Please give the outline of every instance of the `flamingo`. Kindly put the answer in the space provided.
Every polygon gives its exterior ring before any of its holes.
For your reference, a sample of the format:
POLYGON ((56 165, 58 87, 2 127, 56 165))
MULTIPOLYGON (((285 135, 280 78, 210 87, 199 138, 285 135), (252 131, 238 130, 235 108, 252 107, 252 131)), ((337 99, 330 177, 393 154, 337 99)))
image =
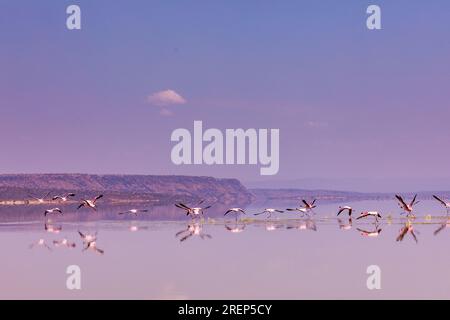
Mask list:
POLYGON ((375 221, 378 222, 378 218, 382 218, 380 214, 376 211, 367 211, 365 212, 361 212, 360 216, 356 218, 358 220, 362 218, 368 217, 371 216, 375 217, 375 221))
POLYGON ((294 211, 298 212, 302 214, 302 218, 304 215, 304 214, 308 212, 308 209, 301 207, 299 208, 289 208, 285 209, 288 211, 292 211, 290 212, 294 211))
POLYGON ((433 198, 440 202, 443 206, 444 204, 445 209, 446 207, 447 213, 448 213, 450 209, 450 202, 447 202, 443 200, 435 195, 433 195, 433 198))
POLYGON ((59 208, 55 208, 46 210, 45 209, 44 216, 47 216, 48 214, 52 214, 56 213, 63 214, 62 210, 59 208))
MULTIPOLYGON (((180 202, 180 203, 175 204, 175 206, 186 211, 186 215, 188 216, 190 215, 193 217, 201 215, 199 214, 203 215, 205 210, 209 209, 212 206, 200 207, 194 207, 192 208, 180 202)), ((202 200, 198 205, 204 202, 202 200)))
POLYGON ((413 208, 414 205, 420 202, 418 201, 416 201, 417 195, 417 193, 409 204, 406 203, 403 198, 399 195, 395 195, 395 196, 399 203, 399 206, 406 212, 408 216, 412 214, 413 208))
POLYGON ((310 203, 303 199, 302 201, 305 206, 306 209, 311 211, 312 209, 316 208, 316 207, 315 203, 317 199, 315 199, 310 203))
POLYGON ((284 211, 272 208, 265 208, 267 209, 263 209, 265 210, 259 213, 256 213, 254 214, 255 216, 260 215, 266 213, 268 213, 268 215, 267 219, 269 219, 273 213, 277 212, 278 213, 283 213, 284 211))
POLYGON ((45 203, 46 200, 44 199, 47 198, 50 193, 49 191, 44 197, 40 198, 32 196, 29 196, 32 198, 37 201, 37 202, 41 204, 45 203))
POLYGON ((78 209, 82 208, 83 207, 87 207, 93 209, 95 211, 97 210, 96 203, 97 200, 103 197, 103 195, 98 195, 98 196, 91 200, 89 200, 83 199, 81 203, 77 208, 78 209))
POLYGON ((237 218, 239 214, 239 213, 246 214, 244 210, 241 208, 231 208, 225 212, 224 215, 225 216, 229 213, 235 213, 236 215, 236 220, 237 218))
POLYGON ((348 210, 348 214, 350 217, 353 211, 352 207, 348 206, 343 206, 341 207, 340 205, 339 210, 337 214, 338 217, 343 211, 348 210))
POLYGON ((68 201, 69 197, 73 197, 76 195, 73 193, 66 193, 68 194, 58 196, 54 196, 52 199, 53 201, 58 200, 63 201, 61 202, 65 202, 68 201))

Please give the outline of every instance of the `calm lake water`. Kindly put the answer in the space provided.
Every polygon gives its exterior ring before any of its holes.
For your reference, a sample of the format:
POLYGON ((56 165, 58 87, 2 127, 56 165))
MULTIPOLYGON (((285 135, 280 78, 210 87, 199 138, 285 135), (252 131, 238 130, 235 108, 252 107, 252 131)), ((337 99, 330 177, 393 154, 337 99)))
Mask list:
MULTIPOLYGON (((368 299, 417 298, 450 299, 450 228, 446 228, 446 212, 435 201, 423 201, 417 206, 416 219, 410 222, 412 227, 400 242, 395 240, 407 221, 394 201, 365 201, 348 203, 355 208, 355 216, 364 210, 378 210, 384 216, 377 227, 372 220, 353 220, 350 227, 347 214, 342 214, 340 223, 336 218, 338 204, 320 204, 311 219, 294 214, 280 214, 267 221, 263 215, 254 218, 253 214, 265 207, 278 207, 274 202, 248 207, 243 221, 236 222, 234 217, 207 219, 196 224, 189 219, 178 221, 151 220, 148 213, 137 219, 131 216, 117 221, 117 212, 108 207, 108 213, 84 213, 67 217, 52 216, 45 229, 41 208, 36 208, 38 214, 29 219, 20 218, 14 221, 15 215, 8 215, 7 209, 2 208, 0 222, 0 249, 2 256, 0 267, 0 298, 77 299, 85 298, 118 299, 324 299, 344 298, 368 299), (81 290, 67 290, 66 285, 68 265, 78 265, 81 269, 81 290), (365 284, 369 275, 365 272, 371 264, 381 268, 381 290, 369 290, 365 284), (78 232, 97 235, 96 247, 105 253, 101 254, 92 248, 83 252, 83 242, 78 232), (55 246, 53 242, 64 239, 75 243, 75 247, 55 246), (372 232, 382 229, 378 236, 364 236, 364 231, 372 232), (41 238, 48 246, 36 244, 41 238)), ((277 208, 285 209, 285 203, 277 208)))

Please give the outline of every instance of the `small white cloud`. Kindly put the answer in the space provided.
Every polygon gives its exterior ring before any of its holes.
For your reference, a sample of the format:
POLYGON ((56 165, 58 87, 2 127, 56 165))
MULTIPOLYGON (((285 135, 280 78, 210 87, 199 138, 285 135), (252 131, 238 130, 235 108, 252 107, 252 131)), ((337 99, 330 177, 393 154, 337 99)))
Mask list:
POLYGON ((185 104, 186 100, 179 94, 173 90, 169 89, 168 90, 160 91, 152 94, 148 96, 147 101, 151 104, 160 107, 171 105, 185 104))
POLYGON ((160 110, 160 115, 163 116, 169 117, 174 115, 174 114, 171 110, 164 108, 160 110))

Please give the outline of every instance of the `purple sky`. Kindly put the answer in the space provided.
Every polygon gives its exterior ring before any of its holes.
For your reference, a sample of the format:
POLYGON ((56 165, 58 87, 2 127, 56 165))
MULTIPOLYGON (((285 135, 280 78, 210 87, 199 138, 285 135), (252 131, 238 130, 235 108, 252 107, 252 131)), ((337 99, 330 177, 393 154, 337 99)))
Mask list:
POLYGON ((450 62, 450 3, 446 1, 375 1, 382 9, 382 31, 368 31, 365 25, 366 7, 374 1, 202 1, 76 1, 82 9, 82 31, 67 31, 65 9, 72 1, 3 1, 0 10, 0 110, 1 173, 67 172, 211 175, 221 177, 236 177, 245 181, 311 178, 363 178, 448 177, 450 118, 449 98, 450 62), (277 176, 261 177, 257 166, 174 166, 170 159, 170 134, 176 128, 192 129, 194 120, 202 120, 205 128, 280 128, 280 170, 277 176), (148 103, 147 98, 151 93, 172 89, 185 99, 186 103, 163 108, 148 103))

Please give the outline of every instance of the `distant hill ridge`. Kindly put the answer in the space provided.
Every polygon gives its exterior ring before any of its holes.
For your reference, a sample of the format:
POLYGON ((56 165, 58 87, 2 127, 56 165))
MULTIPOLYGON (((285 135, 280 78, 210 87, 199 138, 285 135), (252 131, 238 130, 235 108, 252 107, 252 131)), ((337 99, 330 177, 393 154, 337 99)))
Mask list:
MULTIPOLYGON (((303 199, 308 199, 317 198, 322 200, 326 200, 334 202, 345 201, 372 200, 390 200, 394 199, 394 193, 388 192, 357 192, 333 190, 313 189, 288 188, 276 189, 254 188, 250 188, 249 191, 255 196, 256 200, 268 200, 289 201, 303 199)), ((404 192, 399 194, 408 198, 412 198, 416 193, 420 199, 432 199, 432 194, 437 194, 445 198, 450 199, 450 191, 419 191, 417 192, 404 192)))
MULTIPOLYGON (((84 192, 110 192, 128 194, 150 194, 179 195, 189 196, 210 199, 222 198, 226 201, 229 200, 252 201, 253 195, 236 179, 224 179, 202 176, 148 175, 128 175, 108 174, 104 175, 90 174, 2 174, 0 177, 0 190, 6 193, 15 192, 19 192, 19 190, 36 191, 42 190, 84 192)), ((3 198, 0 193, 0 198, 3 198)))

